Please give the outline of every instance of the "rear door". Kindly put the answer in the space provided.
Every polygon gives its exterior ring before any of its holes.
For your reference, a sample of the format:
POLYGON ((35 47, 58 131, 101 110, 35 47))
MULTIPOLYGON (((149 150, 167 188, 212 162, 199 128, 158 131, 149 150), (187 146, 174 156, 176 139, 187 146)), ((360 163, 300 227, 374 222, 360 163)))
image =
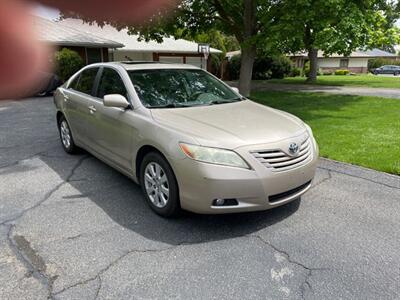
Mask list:
POLYGON ((383 69, 383 73, 386 74, 391 74, 392 73, 392 69, 391 66, 384 66, 383 69))
POLYGON ((88 99, 93 98, 94 85, 99 69, 97 67, 83 70, 70 84, 67 89, 63 90, 64 96, 66 116, 72 131, 75 140, 80 144, 86 144, 86 130, 89 112, 88 105, 88 99))
POLYGON ((104 95, 113 94, 119 94, 127 98, 128 101, 131 102, 126 86, 123 80, 116 69, 105 67, 101 70, 101 75, 98 84, 96 97, 88 101, 95 108, 95 112, 91 115, 88 124, 88 138, 95 151, 114 163, 118 164, 122 168, 129 171, 131 167, 132 151, 132 142, 137 131, 132 121, 134 118, 134 112, 130 109, 124 109, 104 106, 103 101, 104 95))

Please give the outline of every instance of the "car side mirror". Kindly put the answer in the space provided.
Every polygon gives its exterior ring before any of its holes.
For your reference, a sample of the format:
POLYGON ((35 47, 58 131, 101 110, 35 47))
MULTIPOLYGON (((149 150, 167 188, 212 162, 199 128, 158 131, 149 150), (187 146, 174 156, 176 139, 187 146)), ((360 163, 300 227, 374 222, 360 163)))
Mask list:
POLYGON ((107 94, 109 95, 105 95, 103 100, 104 104, 104 106, 108 107, 127 108, 130 106, 130 105, 126 98, 123 96, 119 94, 107 94))
POLYGON ((235 87, 231 87, 232 90, 237 93, 240 94, 239 89, 235 87))

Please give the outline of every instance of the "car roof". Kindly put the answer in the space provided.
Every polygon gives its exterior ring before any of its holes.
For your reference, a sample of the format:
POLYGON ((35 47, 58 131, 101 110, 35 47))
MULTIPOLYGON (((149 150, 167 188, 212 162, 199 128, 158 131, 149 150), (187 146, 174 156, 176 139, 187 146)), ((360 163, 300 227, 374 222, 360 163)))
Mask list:
POLYGON ((123 61, 121 62, 110 62, 102 63, 99 65, 108 66, 106 65, 113 66, 119 66, 124 68, 124 69, 128 71, 133 70, 141 70, 162 69, 201 69, 193 65, 185 64, 168 63, 141 61, 123 61))

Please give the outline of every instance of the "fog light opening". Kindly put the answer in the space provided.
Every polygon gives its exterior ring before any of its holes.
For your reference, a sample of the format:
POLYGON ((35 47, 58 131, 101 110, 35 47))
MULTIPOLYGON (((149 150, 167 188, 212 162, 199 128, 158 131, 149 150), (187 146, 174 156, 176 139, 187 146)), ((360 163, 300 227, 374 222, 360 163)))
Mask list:
POLYGON ((225 204, 225 200, 223 199, 215 199, 214 201, 214 205, 217 206, 223 206, 225 204))
POLYGON ((218 199, 214 199, 212 205, 217 207, 230 206, 236 206, 238 205, 238 201, 235 199, 228 199, 216 198, 218 199))

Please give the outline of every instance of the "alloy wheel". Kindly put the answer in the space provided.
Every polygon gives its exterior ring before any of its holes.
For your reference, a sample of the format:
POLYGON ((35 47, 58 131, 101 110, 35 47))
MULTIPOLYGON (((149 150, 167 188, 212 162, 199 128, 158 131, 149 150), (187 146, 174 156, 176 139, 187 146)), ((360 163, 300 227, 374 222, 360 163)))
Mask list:
POLYGON ((67 122, 64 120, 63 120, 60 125, 60 129, 62 142, 64 146, 64 147, 68 149, 71 145, 71 135, 67 122))
POLYGON ((158 163, 154 162, 150 162, 145 169, 144 176, 145 188, 147 195, 150 200, 156 207, 161 208, 165 207, 168 203, 169 197, 169 184, 167 176, 164 170, 158 163))

